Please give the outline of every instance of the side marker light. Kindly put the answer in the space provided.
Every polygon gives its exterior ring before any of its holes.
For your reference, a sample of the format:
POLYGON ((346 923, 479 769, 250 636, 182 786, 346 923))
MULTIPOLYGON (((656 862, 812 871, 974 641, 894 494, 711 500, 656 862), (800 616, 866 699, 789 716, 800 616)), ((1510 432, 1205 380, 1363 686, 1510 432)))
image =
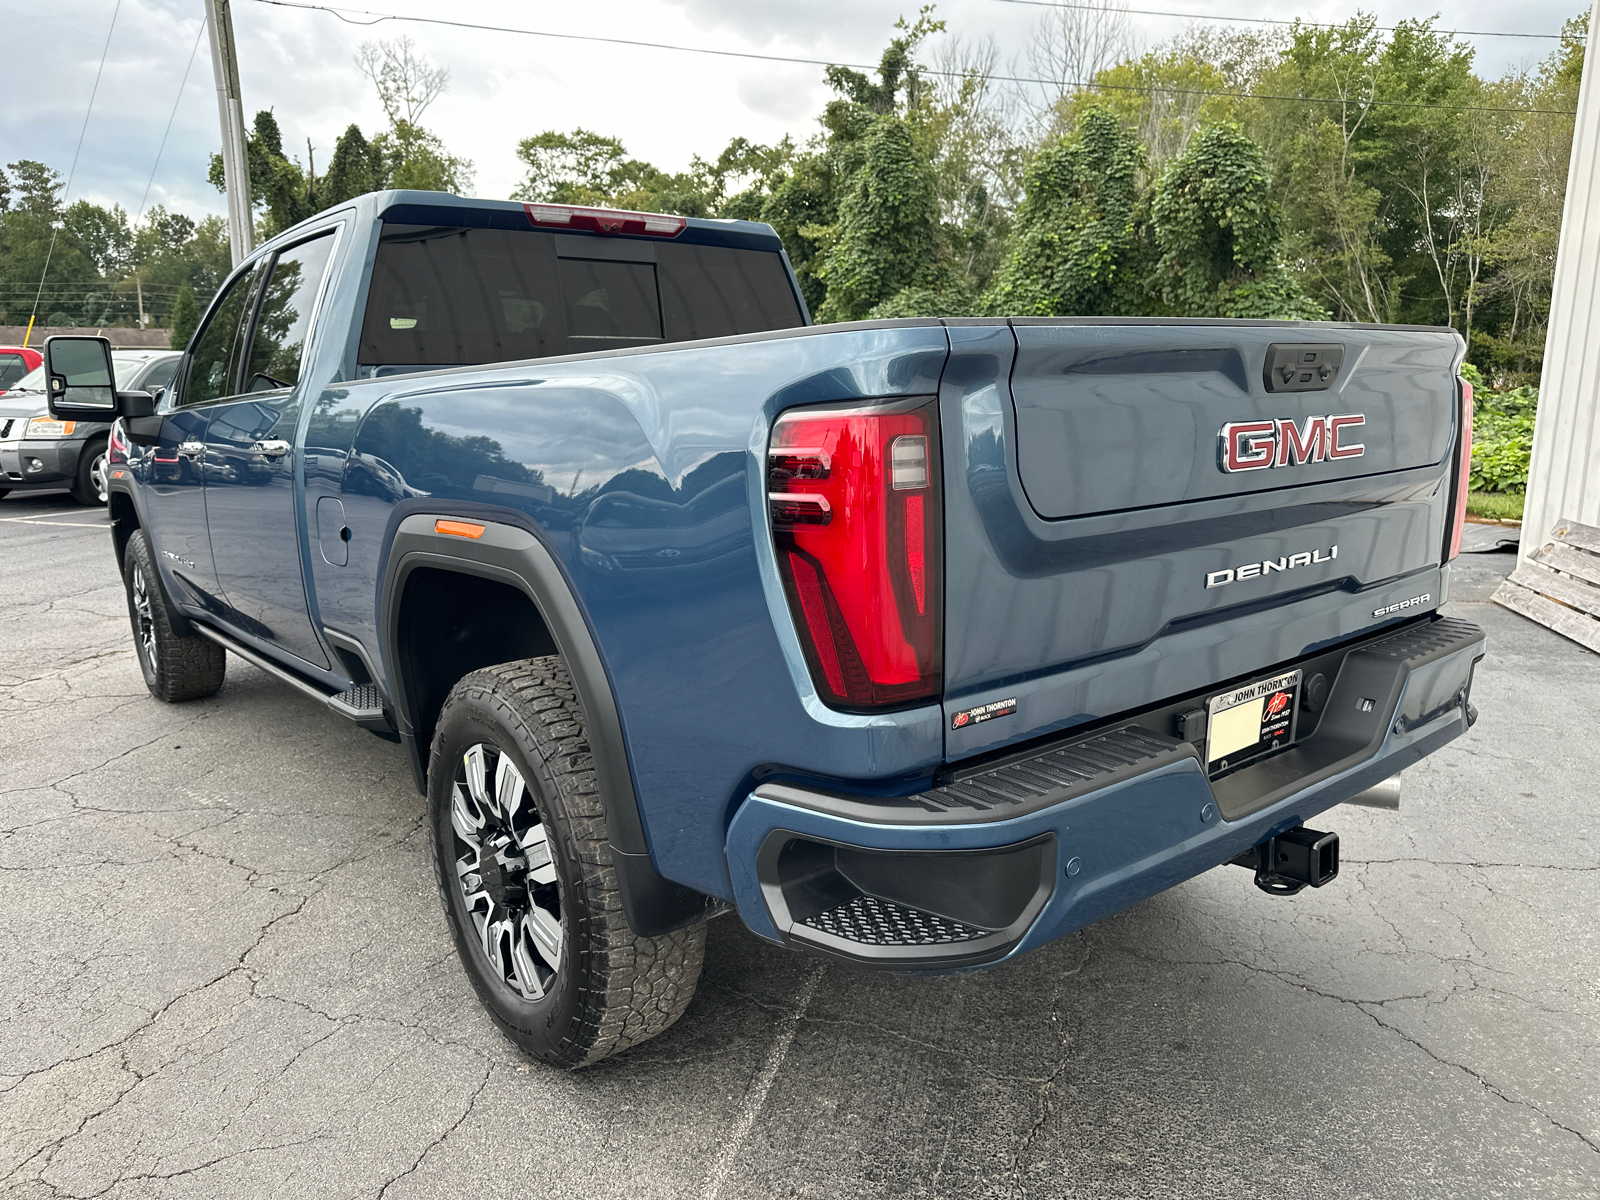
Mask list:
POLYGON ((463 521, 450 520, 441 518, 436 520, 434 530, 438 533, 474 539, 480 538, 485 531, 485 526, 481 524, 463 521))

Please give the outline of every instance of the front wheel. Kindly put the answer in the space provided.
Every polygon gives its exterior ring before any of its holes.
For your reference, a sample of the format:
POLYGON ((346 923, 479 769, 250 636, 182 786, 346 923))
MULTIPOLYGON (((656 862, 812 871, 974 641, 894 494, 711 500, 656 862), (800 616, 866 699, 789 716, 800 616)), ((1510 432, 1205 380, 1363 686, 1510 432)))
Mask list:
POLYGON ((153 696, 165 702, 177 702, 211 696, 221 689, 225 674, 226 654, 222 647, 199 635, 179 636, 173 629, 172 619, 161 590, 148 536, 142 528, 131 535, 124 554, 124 581, 138 659, 147 687, 153 696))
POLYGON ((470 673, 454 686, 441 711, 429 763, 430 826, 438 884, 457 950, 475 991, 501 1029, 524 1050, 548 1063, 568 1068, 584 1067, 661 1033, 682 1016, 697 986, 704 953, 705 921, 656 937, 639 937, 624 919, 584 717, 573 685, 559 657, 506 663, 470 673))
POLYGON ((73 500, 82 505, 105 505, 108 499, 108 439, 101 437, 88 442, 81 451, 74 480, 70 490, 73 500))

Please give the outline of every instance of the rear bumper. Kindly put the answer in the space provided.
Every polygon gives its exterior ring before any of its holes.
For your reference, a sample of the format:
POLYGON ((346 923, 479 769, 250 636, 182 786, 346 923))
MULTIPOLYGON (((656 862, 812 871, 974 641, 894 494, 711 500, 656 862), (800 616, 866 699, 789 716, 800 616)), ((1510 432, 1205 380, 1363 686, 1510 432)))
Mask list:
POLYGON ((1037 947, 1212 868, 1392 776, 1468 730, 1472 670, 1484 653, 1484 633, 1464 620, 1422 622, 1343 652, 1327 703, 1293 749, 1214 781, 1208 779, 1198 748, 1132 720, 898 802, 867 800, 772 784, 760 786, 741 803, 728 829, 727 854, 739 912, 752 931, 774 941, 864 963, 904 970, 945 971, 990 964, 1037 947))

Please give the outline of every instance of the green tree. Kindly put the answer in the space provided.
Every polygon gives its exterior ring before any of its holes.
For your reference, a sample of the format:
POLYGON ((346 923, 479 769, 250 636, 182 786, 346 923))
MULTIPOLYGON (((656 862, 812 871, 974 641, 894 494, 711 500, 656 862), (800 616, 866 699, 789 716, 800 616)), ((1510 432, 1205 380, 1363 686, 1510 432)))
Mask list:
POLYGON ((388 185, 393 188, 446 192, 460 194, 472 190, 473 172, 470 160, 450 154, 438 136, 403 119, 374 139, 374 146, 390 165, 388 185))
POLYGON ((387 166, 388 187, 464 193, 472 187, 473 169, 470 160, 450 154, 440 139, 421 125, 423 114, 449 86, 449 70, 435 67, 419 54, 411 37, 362 44, 356 64, 371 80, 391 125, 372 140, 387 166))
MULTIPOLYGON (((816 318, 822 322, 859 320, 908 289, 939 296, 950 284, 939 272, 938 214, 931 168, 906 123, 894 114, 876 118, 865 140, 863 159, 838 206, 838 219, 827 241, 819 274, 828 291, 816 318)), ((893 308, 897 314, 908 315, 904 299, 893 308)))
POLYGON ((186 347, 199 322, 201 313, 192 288, 185 284, 178 293, 172 307, 170 318, 171 333, 169 343, 172 349, 182 349, 186 347))
POLYGON ((1072 133, 1039 150, 1025 172, 1025 195, 1017 213, 1010 254, 982 304, 983 310, 1003 315, 1132 315, 1143 311, 1144 251, 1141 237, 1139 176, 1145 156, 1141 147, 1105 107, 1083 107, 1072 133))
MULTIPOLYGON (((301 222, 321 209, 316 194, 316 182, 311 171, 285 154, 281 129, 271 110, 260 110, 255 116, 252 129, 246 136, 246 156, 253 208, 263 211, 262 233, 268 237, 301 222)), ((219 192, 226 192, 225 173, 221 153, 211 155, 208 179, 219 192)))
POLYGON ((35 160, 21 160, 8 164, 11 186, 10 205, 0 216, 0 308, 8 322, 25 324, 34 311, 42 321, 59 314, 64 324, 100 323, 106 309, 99 255, 109 262, 121 248, 115 217, 95 211, 95 206, 76 204, 65 210, 61 204, 62 178, 58 172, 35 160))
POLYGON ((337 141, 324 176, 318 182, 319 197, 326 207, 332 207, 366 193, 382 189, 388 183, 388 168, 381 151, 366 139, 357 125, 351 124, 337 141))
POLYGON ((1276 319, 1319 319, 1326 315, 1281 262, 1280 218, 1264 153, 1236 124, 1211 125, 1192 140, 1186 151, 1171 161, 1156 184, 1151 206, 1152 226, 1160 256, 1151 289, 1166 310, 1176 315, 1276 319))

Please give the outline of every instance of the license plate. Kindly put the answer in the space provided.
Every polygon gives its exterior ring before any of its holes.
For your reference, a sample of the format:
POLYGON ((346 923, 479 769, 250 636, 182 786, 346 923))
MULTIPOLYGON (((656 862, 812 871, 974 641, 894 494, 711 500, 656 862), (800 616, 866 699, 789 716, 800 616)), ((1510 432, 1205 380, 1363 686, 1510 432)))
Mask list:
POLYGON ((1213 772, 1228 770, 1289 746, 1293 741, 1302 671, 1294 671, 1258 681, 1210 698, 1208 702, 1208 769, 1213 772))

